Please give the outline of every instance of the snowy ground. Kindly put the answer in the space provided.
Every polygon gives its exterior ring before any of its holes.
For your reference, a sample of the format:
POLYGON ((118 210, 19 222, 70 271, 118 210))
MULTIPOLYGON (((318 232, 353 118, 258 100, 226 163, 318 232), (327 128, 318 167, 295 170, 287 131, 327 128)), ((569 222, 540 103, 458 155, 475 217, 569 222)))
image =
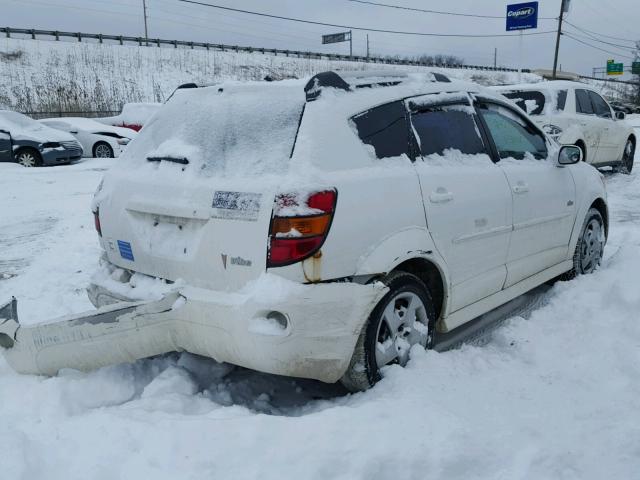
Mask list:
MULTIPOLYGON (((2 479, 245 479, 426 479, 628 479, 640 477, 640 174, 607 176, 612 222, 604 265, 596 274, 556 285, 541 296, 540 306, 527 318, 514 317, 482 343, 443 353, 416 351, 408 368, 390 367, 383 381, 369 392, 347 396, 338 387, 274 377, 230 368, 191 355, 175 355, 83 374, 69 371, 53 379, 16 375, 0 357, 0 451, 2 479)), ((88 204, 102 173, 114 160, 97 158, 73 166, 33 169, 0 163, 0 299, 18 296, 21 321, 28 324, 91 307, 82 289, 97 264, 98 248, 88 204)))

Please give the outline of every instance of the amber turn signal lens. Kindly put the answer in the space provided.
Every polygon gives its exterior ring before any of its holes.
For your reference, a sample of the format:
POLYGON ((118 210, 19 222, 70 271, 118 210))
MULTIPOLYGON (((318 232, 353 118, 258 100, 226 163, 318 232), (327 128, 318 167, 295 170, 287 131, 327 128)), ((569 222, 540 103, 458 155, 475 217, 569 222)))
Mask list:
POLYGON ((331 219, 331 215, 321 215, 305 217, 278 217, 274 218, 272 228, 272 235, 295 238, 296 237, 305 237, 319 235, 324 235, 327 229, 331 219))

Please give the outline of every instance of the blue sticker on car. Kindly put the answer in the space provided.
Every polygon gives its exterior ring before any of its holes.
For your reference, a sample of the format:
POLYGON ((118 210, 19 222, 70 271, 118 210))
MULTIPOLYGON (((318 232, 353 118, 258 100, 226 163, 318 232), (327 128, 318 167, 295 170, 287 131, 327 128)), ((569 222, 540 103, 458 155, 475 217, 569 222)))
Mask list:
POLYGON ((118 240, 117 242, 119 250, 121 257, 125 259, 130 261, 134 261, 134 258, 131 245, 129 242, 118 240))

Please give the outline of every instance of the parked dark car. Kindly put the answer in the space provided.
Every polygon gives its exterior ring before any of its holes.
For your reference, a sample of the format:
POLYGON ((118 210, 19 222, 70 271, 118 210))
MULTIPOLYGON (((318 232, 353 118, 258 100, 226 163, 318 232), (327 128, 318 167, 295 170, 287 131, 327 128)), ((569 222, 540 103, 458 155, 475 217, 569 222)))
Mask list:
POLYGON ((63 164, 78 160, 82 157, 83 151, 81 146, 72 135, 46 126, 20 113, 0 109, 0 161, 11 161, 16 162, 26 167, 63 164))

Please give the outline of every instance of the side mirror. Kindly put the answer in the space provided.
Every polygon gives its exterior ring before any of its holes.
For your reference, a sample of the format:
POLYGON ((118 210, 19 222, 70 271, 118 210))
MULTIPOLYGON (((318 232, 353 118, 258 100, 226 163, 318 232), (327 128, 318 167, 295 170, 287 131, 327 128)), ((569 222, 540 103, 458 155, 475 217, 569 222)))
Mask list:
POLYGON ((583 155, 580 147, 572 145, 567 145, 560 148, 557 159, 557 164, 560 166, 570 165, 578 163, 582 160, 583 155))
POLYGON ((616 111, 615 114, 615 118, 618 120, 625 120, 626 116, 625 112, 620 111, 616 111))

